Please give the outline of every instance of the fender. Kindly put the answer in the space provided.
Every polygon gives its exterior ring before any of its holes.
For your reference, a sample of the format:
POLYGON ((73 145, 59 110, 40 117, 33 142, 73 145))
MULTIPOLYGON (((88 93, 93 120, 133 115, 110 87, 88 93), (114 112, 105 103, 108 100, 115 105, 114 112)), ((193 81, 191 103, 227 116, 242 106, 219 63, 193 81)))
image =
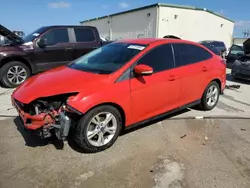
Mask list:
POLYGON ((122 82, 115 84, 116 90, 111 87, 101 87, 101 85, 98 91, 100 92, 84 93, 80 93, 66 102, 71 107, 80 112, 83 114, 85 114, 90 110, 97 106, 104 104, 114 104, 114 106, 119 106, 123 111, 125 115, 125 126, 130 125, 132 121, 131 99, 130 88, 130 83, 128 82, 122 82))
POLYGON ((36 73, 36 66, 32 63, 31 62, 29 56, 28 58, 28 54, 23 51, 19 50, 15 51, 17 50, 12 50, 10 51, 4 51, 0 52, 0 67, 2 67, 5 63, 7 61, 15 61, 13 60, 19 61, 23 61, 31 68, 31 72, 34 73, 36 73))

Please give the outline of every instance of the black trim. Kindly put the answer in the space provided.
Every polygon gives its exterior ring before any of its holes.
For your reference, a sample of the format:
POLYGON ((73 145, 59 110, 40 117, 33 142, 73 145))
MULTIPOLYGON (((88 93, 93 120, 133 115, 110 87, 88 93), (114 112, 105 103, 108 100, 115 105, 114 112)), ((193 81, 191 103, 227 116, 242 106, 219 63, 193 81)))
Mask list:
POLYGON ((133 128, 134 128, 143 124, 145 124, 155 120, 158 120, 159 119, 175 113, 185 109, 188 108, 195 106, 201 103, 201 99, 195 101, 185 105, 177 108, 175 109, 161 114, 148 119, 144 120, 128 126, 124 128, 126 129, 124 130, 127 130, 133 128))

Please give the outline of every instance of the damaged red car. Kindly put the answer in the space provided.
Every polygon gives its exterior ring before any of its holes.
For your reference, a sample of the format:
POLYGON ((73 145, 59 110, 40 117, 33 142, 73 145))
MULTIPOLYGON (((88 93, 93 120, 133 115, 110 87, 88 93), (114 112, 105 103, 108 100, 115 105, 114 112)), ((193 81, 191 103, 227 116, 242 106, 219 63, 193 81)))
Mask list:
POLYGON ((223 60, 208 49, 197 43, 178 39, 136 39, 118 41, 104 46, 85 55, 68 64, 31 77, 16 89, 12 95, 12 103, 16 107, 26 129, 33 130, 44 139, 54 135, 60 140, 65 140, 69 135, 70 130, 73 134, 74 138, 81 148, 88 152, 98 152, 106 149, 113 145, 123 129, 138 125, 188 107, 198 105, 205 110, 212 110, 218 102, 219 96, 225 88, 226 73, 226 66, 223 60))

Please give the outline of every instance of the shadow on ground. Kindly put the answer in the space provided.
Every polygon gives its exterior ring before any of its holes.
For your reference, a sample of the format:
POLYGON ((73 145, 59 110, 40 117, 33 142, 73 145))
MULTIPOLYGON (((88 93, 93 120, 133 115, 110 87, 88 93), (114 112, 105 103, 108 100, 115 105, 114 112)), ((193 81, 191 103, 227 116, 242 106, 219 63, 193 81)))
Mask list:
POLYGON ((25 145, 31 147, 35 147, 44 146, 49 144, 53 144, 54 145, 56 149, 60 150, 63 149, 63 142, 62 142, 58 140, 54 137, 52 137, 48 139, 42 139, 37 136, 34 132, 29 131, 25 129, 19 117, 17 117, 13 120, 16 126, 18 131, 20 132, 25 142, 25 145))
MULTIPOLYGON (((49 144, 53 144, 56 149, 61 150, 64 148, 64 143, 61 141, 57 140, 57 138, 56 137, 52 137, 48 139, 42 139, 38 136, 33 133, 35 132, 31 132, 25 129, 23 126, 22 122, 19 117, 16 117, 14 120, 15 126, 16 124, 17 129, 21 134, 25 142, 25 145, 30 147, 34 147, 45 146, 49 144)), ((189 109, 184 109, 184 110, 174 113, 170 115, 167 115, 161 118, 156 119, 158 120, 153 120, 151 121, 132 128, 127 129, 123 131, 122 132, 120 136, 123 136, 132 132, 146 127, 161 121, 166 120, 173 117, 187 112, 191 110, 189 109)), ((81 153, 88 153, 78 146, 76 142, 74 141, 74 137, 72 132, 70 132, 70 134, 68 138, 68 145, 75 151, 81 153)), ((195 109, 197 108, 192 108, 195 109)))
POLYGON ((250 85, 250 81, 246 81, 241 79, 236 79, 231 76, 231 73, 227 73, 226 76, 226 80, 229 81, 233 82, 237 84, 246 84, 250 85))
MULTIPOLYGON (((137 130, 144 128, 161 121, 166 120, 173 117, 190 111, 189 109, 184 109, 184 110, 174 113, 170 115, 167 115, 163 117, 156 120, 153 120, 149 122, 145 123, 135 127, 124 130, 122 132, 120 136, 123 136, 137 130)), ((80 153, 89 153, 83 150, 83 149, 79 147, 73 139, 73 136, 70 136, 68 139, 68 143, 71 148, 76 151, 80 153)))

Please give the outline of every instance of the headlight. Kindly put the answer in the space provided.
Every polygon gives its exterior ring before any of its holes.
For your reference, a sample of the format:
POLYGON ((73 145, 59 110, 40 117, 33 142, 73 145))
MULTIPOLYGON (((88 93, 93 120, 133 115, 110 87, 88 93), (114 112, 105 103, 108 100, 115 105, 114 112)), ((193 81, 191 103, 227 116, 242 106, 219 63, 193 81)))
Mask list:
POLYGON ((67 104, 66 105, 66 109, 67 111, 75 113, 79 115, 82 115, 82 113, 76 109, 71 106, 67 104))

